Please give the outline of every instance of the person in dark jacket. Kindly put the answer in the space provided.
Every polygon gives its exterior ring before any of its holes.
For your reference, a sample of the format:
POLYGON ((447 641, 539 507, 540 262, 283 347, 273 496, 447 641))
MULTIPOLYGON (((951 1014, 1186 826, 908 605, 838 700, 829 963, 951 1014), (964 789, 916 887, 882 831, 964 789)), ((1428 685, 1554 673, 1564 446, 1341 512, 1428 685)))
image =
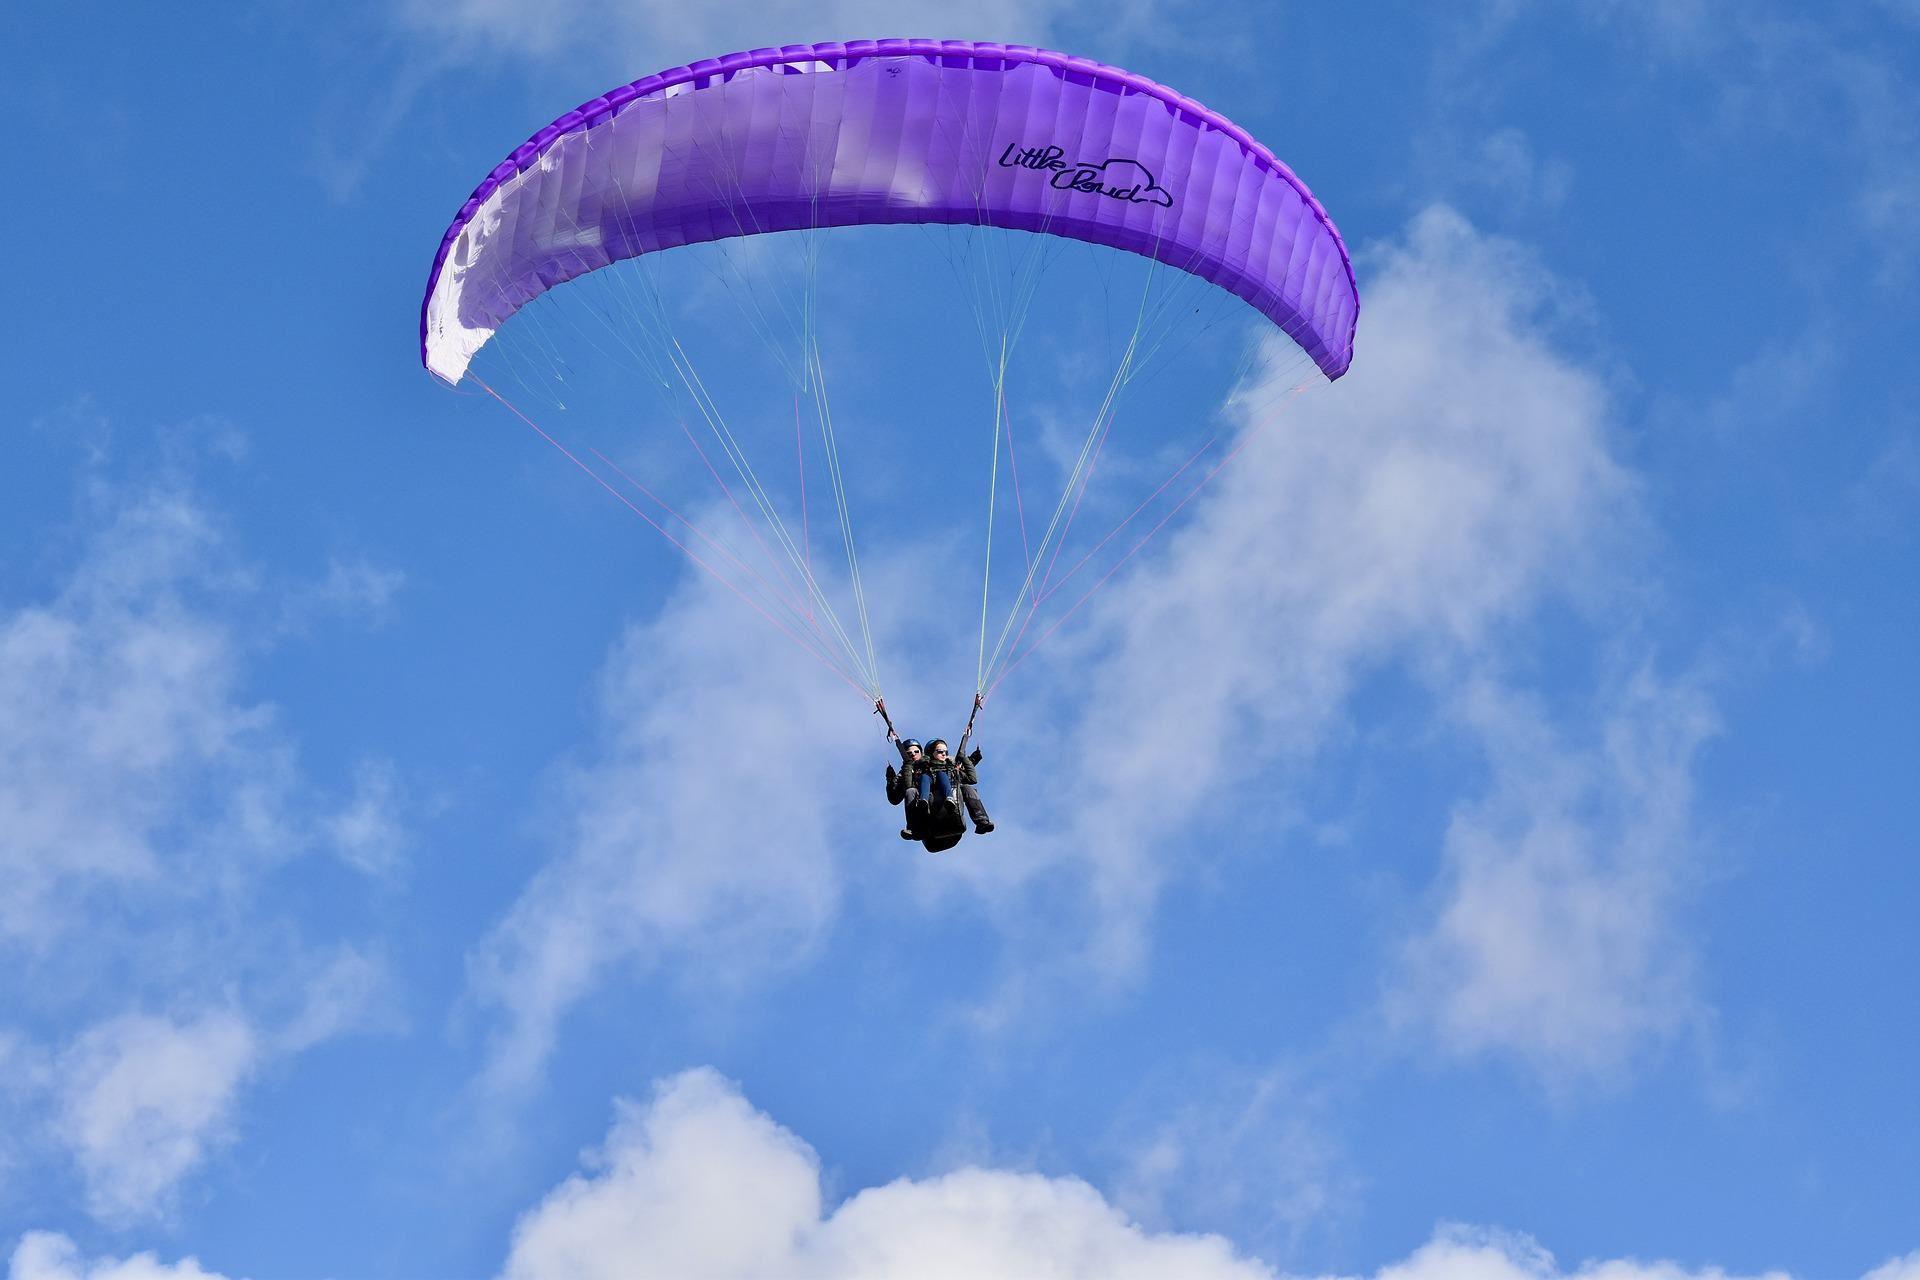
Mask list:
MULTIPOLYGON (((886 771, 886 791, 888 802, 894 805, 904 804, 913 785, 913 770, 923 753, 921 744, 915 739, 896 739, 895 744, 901 755, 901 767, 896 770, 894 766, 888 765, 886 771)), ((910 830, 904 829, 899 833, 903 839, 913 840, 917 838, 910 830)))
POLYGON ((977 766, 983 757, 980 749, 976 748, 966 756, 955 759, 955 775, 962 800, 973 822, 975 834, 985 834, 994 830, 995 824, 990 820, 978 790, 977 766))
POLYGON ((905 786, 909 805, 917 798, 923 810, 933 803, 950 802, 957 796, 973 820, 977 834, 985 834, 995 829, 979 796, 976 766, 982 755, 977 749, 965 758, 952 758, 945 740, 935 739, 906 767, 905 786))

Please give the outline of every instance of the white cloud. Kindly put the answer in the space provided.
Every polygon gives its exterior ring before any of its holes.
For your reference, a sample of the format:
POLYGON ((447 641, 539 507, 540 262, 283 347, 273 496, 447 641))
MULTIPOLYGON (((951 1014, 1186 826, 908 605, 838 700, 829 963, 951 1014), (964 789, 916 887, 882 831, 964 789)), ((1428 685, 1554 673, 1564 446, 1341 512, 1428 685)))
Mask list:
POLYGON ((1616 1074, 1636 1051, 1671 1037, 1698 1015, 1689 980, 1689 948, 1673 914, 1699 864, 1691 815, 1693 758, 1719 726, 1704 693, 1684 683, 1666 683, 1643 669, 1598 717, 1593 741, 1568 744, 1546 721, 1540 708, 1483 683, 1463 691, 1461 715, 1484 743, 1495 779, 1490 795, 1457 809, 1447 834, 1439 905, 1432 926, 1409 946, 1395 1006, 1401 1018, 1429 1026, 1454 1053, 1508 1052, 1532 1063, 1551 1081, 1616 1074))
POLYGON ((175 1263, 163 1263, 151 1252, 143 1252, 124 1259, 103 1258, 86 1259, 72 1240, 58 1233, 36 1231, 26 1233, 15 1248, 9 1264, 9 1280, 225 1280, 219 1274, 204 1270, 196 1259, 189 1257, 175 1263))
MULTIPOLYGON (((829 1205, 822 1191, 820 1159, 801 1139, 750 1104, 729 1082, 707 1068, 661 1081, 646 1105, 622 1104, 613 1129, 584 1172, 571 1176, 519 1219, 503 1274, 513 1280, 671 1277, 676 1280, 777 1277, 787 1280, 955 1280, 987 1276, 1100 1280, 1278 1280, 1280 1272, 1219 1236, 1150 1231, 1133 1222, 1093 1187, 1078 1179, 971 1166, 923 1179, 900 1178, 829 1205)), ((1371 1280, 1735 1280, 1720 1267, 1625 1259, 1588 1261, 1568 1269, 1525 1234, 1446 1224, 1409 1257, 1371 1272, 1371 1280)), ((1865 1280, 1905 1280, 1920 1272, 1920 1253, 1876 1269, 1865 1280)), ((1782 1272, 1767 1272, 1762 1280, 1786 1280, 1782 1272)))
POLYGON ((123 1224, 152 1213, 227 1134, 238 1090, 259 1063, 260 1045, 247 1021, 229 1012, 213 1012, 184 1023, 150 1016, 123 1016, 90 1029, 63 1057, 60 1066, 58 1129, 73 1150, 87 1182, 89 1211, 106 1222, 123 1224))
POLYGON ((825 1213, 818 1158, 802 1141, 754 1108, 714 1072, 698 1069, 663 1082, 646 1107, 625 1106, 591 1173, 570 1178, 518 1222, 504 1274, 517 1280, 553 1277, 789 1278, 921 1280, 936 1277, 1181 1277, 1185 1280, 1254 1280, 1272 1275, 1264 1266, 1241 1258, 1220 1237, 1153 1234, 1137 1228, 1080 1180, 968 1168, 919 1182, 904 1179, 864 1191, 825 1213))

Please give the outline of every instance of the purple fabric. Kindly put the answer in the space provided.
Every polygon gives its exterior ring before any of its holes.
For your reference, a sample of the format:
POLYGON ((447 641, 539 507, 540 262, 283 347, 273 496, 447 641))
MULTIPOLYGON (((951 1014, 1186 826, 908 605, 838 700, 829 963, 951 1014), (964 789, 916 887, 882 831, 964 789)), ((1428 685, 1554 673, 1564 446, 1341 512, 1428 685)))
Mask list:
POLYGON ((659 73, 592 100, 541 130, 486 177, 443 236, 422 309, 422 358, 429 368, 456 383, 471 356, 513 312, 548 288, 611 262, 672 246, 782 230, 896 222, 990 225, 1066 236, 1146 255, 1231 290, 1273 320, 1333 379, 1350 366, 1358 299, 1350 258, 1327 213, 1287 167, 1241 129, 1193 101, 1134 74, 1067 55, 1018 46, 953 41, 885 40, 762 48, 659 73))

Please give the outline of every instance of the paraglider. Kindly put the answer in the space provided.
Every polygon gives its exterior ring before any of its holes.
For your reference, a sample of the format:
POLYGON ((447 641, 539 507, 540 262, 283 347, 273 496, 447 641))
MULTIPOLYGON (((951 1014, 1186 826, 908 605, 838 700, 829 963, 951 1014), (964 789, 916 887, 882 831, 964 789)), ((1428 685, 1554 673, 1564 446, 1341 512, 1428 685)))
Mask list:
MULTIPOLYGON (((669 69, 590 100, 537 132, 481 181, 440 240, 420 313, 420 359, 450 385, 471 379, 797 645, 879 709, 879 661, 854 539, 855 485, 829 403, 816 304, 818 258, 806 249, 802 304, 782 312, 758 285, 734 290, 747 329, 774 346, 794 416, 786 456, 799 462, 798 504, 768 487, 722 402, 735 388, 704 379, 674 327, 677 298, 646 270, 664 252, 794 232, 804 246, 822 229, 906 225, 972 234, 984 228, 1123 251, 1247 305, 1287 339, 1295 359, 1332 381, 1350 367, 1359 301, 1349 254, 1323 206, 1273 153, 1226 117, 1150 79, 1079 57, 1016 44, 898 39, 761 48, 669 69), (473 371, 474 361, 518 312, 569 282, 598 279, 625 262, 641 269, 580 323, 547 332, 510 366, 520 384, 568 411, 580 341, 628 362, 650 394, 673 396, 674 415, 754 547, 708 532, 601 450, 573 448, 473 371), (824 477, 847 567, 839 581, 814 564, 802 416, 817 425, 816 482, 824 477)), ((986 526, 973 716, 1004 680, 1187 503, 1259 428, 1219 429, 1109 534, 1061 572, 1060 559, 1125 391, 1189 309, 1150 305, 1152 270, 1113 370, 1038 541, 1030 543, 1015 458, 1008 376, 1040 268, 1008 258, 972 297, 992 392, 986 526), (992 644, 993 568, 1003 451, 1012 470, 1024 564, 998 598, 1001 621, 992 644), (1111 545, 1122 552, 1072 605, 1029 627, 1062 585, 1111 545), (1157 501, 1162 511, 1142 538, 1112 541, 1157 501), (1198 483, 1170 488, 1190 468, 1198 483)), ((967 809, 979 834, 994 829, 978 796, 972 720, 954 753, 903 751, 887 795, 908 808, 908 837, 957 842, 967 809)))
MULTIPOLYGON (((882 701, 876 701, 875 712, 886 720, 888 737, 899 750, 901 766, 886 766, 886 793, 889 804, 904 805, 908 824, 899 832, 902 839, 919 841, 931 852, 942 852, 956 844, 965 832, 962 810, 973 823, 975 834, 989 834, 995 829, 979 792, 977 769, 984 755, 977 747, 967 753, 965 744, 973 726, 971 718, 960 749, 950 753, 946 741, 936 738, 923 745, 916 739, 901 739, 893 728, 882 701)), ((976 697, 976 714, 982 702, 976 697)))

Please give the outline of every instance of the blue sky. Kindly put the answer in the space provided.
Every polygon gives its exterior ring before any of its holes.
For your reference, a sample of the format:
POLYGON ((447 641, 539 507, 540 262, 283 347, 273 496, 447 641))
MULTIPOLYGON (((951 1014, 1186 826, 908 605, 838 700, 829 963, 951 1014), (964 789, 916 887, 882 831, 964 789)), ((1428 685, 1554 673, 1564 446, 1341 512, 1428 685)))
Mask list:
MULTIPOLYGON (((832 0, 827 4, 455 0, 195 11, 27 2, 0 19, 0 108, 13 126, 0 529, 0 1237, 14 1277, 494 1275, 1920 1276, 1920 876, 1915 857, 1920 340, 1920 9, 1898 0, 1814 12, 1765 3, 1386 6, 832 0), (1363 303, 1354 372, 1292 403, 997 694, 981 730, 997 831, 936 860, 897 839, 876 778, 888 751, 859 701, 482 395, 449 392, 417 364, 418 300, 439 234, 474 182, 536 127, 585 98, 667 65, 752 45, 891 34, 1028 40, 1127 66, 1208 102, 1270 144, 1316 190, 1355 251, 1363 303)), ((977 358, 945 264, 920 241, 851 236, 824 327, 886 690, 912 733, 956 732, 973 671, 984 485, 977 358), (912 416, 939 465, 897 443, 912 416)), ((1193 433, 1253 421, 1226 393, 1291 385, 1238 313, 1123 412, 1087 519, 1117 520, 1193 433)), ((1063 296, 1034 337, 1017 404, 1032 498, 1060 468, 1099 372, 1063 296)), ((768 374, 711 290, 686 315, 710 380, 742 393, 768 374)), ((600 422, 717 521, 688 458, 600 422)), ((1056 280, 1124 289, 1092 256, 1066 256, 1056 280)))

